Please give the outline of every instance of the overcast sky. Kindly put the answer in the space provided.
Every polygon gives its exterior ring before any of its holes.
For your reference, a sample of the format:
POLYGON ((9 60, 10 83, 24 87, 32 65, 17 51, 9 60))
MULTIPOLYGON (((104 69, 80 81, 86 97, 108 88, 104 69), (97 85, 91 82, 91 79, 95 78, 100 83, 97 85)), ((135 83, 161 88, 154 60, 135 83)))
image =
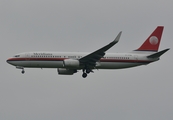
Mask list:
POLYGON ((0 79, 0 119, 5 120, 93 120, 173 120, 173 67, 172 63, 173 55, 172 51, 173 45, 173 23, 173 0, 130 0, 126 1, 120 0, 51 0, 0 0, 0 38, 1 42, 0 47, 1 54, 0 61, 0 68, 1 72, 0 79), (6 59, 17 53, 31 51, 73 51, 92 52, 107 44, 113 40, 121 30, 123 32, 118 44, 106 52, 127 52, 138 48, 158 25, 163 25, 164 29, 160 49, 171 48, 171 50, 164 54, 159 61, 145 66, 121 70, 95 70, 95 74, 91 73, 86 79, 81 78, 82 72, 77 73, 72 76, 62 76, 58 74, 56 69, 25 69, 26 73, 22 75, 20 70, 6 63, 6 59))

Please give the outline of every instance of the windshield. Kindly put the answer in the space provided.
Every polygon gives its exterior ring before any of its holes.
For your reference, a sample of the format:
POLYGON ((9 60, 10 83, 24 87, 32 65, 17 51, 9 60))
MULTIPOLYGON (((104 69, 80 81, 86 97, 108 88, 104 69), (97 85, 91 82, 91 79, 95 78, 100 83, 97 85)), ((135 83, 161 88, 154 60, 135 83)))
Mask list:
POLYGON ((20 57, 20 55, 16 55, 13 57, 20 57))

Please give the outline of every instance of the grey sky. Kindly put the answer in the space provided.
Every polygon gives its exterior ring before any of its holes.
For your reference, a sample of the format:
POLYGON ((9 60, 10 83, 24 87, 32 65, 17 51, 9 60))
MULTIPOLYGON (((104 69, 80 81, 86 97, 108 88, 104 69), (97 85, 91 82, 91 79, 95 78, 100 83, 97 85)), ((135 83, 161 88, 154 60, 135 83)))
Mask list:
POLYGON ((155 28, 159 25, 165 26, 160 47, 160 50, 167 48, 172 48, 173 44, 172 39, 173 24, 172 26, 173 17, 172 10, 173 1, 169 0, 161 0, 155 1, 147 0, 143 1, 135 0, 124 1, 120 0, 102 0, 98 1, 88 0, 58 0, 14 0, 0 0, 0 34, 1 40, 0 49, 1 53, 0 62, 1 66, 0 85, 0 119, 5 120, 45 120, 49 119, 53 120, 57 119, 64 120, 103 120, 108 119, 127 120, 151 120, 155 119, 160 120, 166 119, 169 120, 173 119, 173 98, 172 49, 163 55, 160 61, 144 66, 121 70, 95 70, 95 74, 91 74, 85 79, 83 79, 80 72, 72 76, 62 76, 58 75, 56 69, 26 69, 26 74, 22 75, 20 70, 6 63, 6 59, 17 53, 31 51, 76 51, 91 52, 99 48, 112 41, 120 31, 123 31, 120 42, 107 52, 127 52, 139 47, 155 28))

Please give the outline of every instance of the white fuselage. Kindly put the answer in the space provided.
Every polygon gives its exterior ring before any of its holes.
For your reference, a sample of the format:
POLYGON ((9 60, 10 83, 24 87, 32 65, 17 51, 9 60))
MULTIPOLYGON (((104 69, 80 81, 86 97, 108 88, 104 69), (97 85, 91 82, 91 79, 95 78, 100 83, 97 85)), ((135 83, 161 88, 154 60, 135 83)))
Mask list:
POLYGON ((170 49, 166 49, 158 52, 159 47, 163 29, 165 27, 161 26, 158 26, 139 48, 128 53, 105 53, 118 42, 122 33, 122 30, 113 41, 97 50, 90 53, 74 52, 30 52, 18 54, 13 57, 8 59, 7 62, 12 65, 16 66, 16 68, 22 69, 22 73, 25 73, 24 69, 25 67, 30 68, 57 68, 57 70, 58 74, 63 75, 72 75, 78 71, 78 70, 82 70, 83 71, 82 78, 86 78, 88 73, 93 72, 93 69, 117 69, 128 68, 137 66, 141 65, 145 65, 158 60, 160 56, 169 50, 170 49))
MULTIPOLYGON (((89 53, 71 52, 27 52, 29 53, 24 53, 18 54, 13 57, 8 59, 7 62, 17 67, 37 68, 68 68, 64 66, 63 61, 66 59, 73 59, 77 60, 87 55, 89 53)), ((140 54, 136 53, 106 53, 96 64, 95 69, 116 69, 127 68, 141 65, 145 65, 151 62, 153 62, 157 60, 158 59, 150 59, 146 57, 147 53, 140 54)), ((82 69, 79 67, 75 68, 73 69, 82 69)))

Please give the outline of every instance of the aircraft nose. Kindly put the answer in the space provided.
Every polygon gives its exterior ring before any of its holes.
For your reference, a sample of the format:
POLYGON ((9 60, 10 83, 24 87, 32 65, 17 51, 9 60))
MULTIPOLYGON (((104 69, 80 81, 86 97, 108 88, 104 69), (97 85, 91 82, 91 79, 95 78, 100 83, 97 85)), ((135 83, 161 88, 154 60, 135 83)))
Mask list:
POLYGON ((8 58, 6 61, 7 63, 13 65, 14 66, 18 66, 18 64, 15 59, 16 58, 8 58))
POLYGON ((12 60, 12 58, 9 58, 5 61, 10 64, 11 64, 12 60))
POLYGON ((6 62, 9 63, 9 61, 11 60, 7 59, 6 62))

